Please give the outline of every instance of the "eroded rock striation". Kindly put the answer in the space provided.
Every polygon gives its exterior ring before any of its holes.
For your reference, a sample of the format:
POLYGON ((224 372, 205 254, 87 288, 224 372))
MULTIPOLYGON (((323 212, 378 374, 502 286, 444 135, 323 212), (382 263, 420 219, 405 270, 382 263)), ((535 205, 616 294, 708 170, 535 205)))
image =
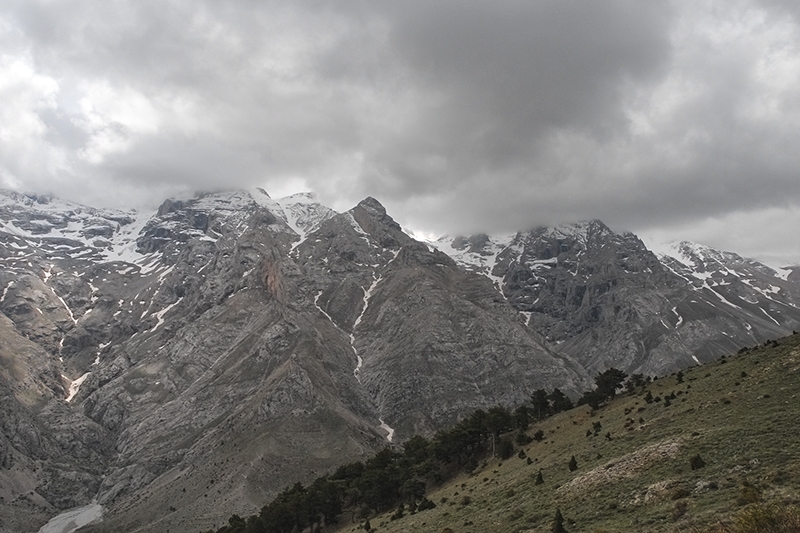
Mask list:
POLYGON ((484 276, 466 271, 445 254, 407 236, 376 199, 368 198, 346 213, 335 213, 305 194, 277 200, 260 190, 204 194, 194 198, 166 201, 155 215, 95 211, 54 199, 5 194, 1 207, 0 253, 3 258, 0 336, 3 370, 0 390, 10 407, 2 412, 0 484, 5 531, 32 531, 58 512, 96 500, 106 509, 100 530, 195 531, 219 525, 231 511, 251 514, 273 494, 294 481, 308 481, 342 463, 362 459, 417 432, 431 432, 475 409, 524 402, 533 388, 557 386, 576 394, 590 382, 587 372, 571 358, 553 350, 484 276), (93 227, 108 228, 99 240, 93 227))

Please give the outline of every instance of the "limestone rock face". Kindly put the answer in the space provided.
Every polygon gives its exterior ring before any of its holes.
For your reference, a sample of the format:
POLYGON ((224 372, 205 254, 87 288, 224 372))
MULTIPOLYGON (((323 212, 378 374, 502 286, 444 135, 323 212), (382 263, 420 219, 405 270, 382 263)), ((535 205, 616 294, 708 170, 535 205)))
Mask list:
POLYGON ((552 350, 483 276, 464 271, 450 257, 407 236, 376 199, 368 198, 346 213, 334 213, 306 194, 274 200, 263 191, 238 191, 165 202, 155 215, 95 212, 81 206, 8 194, 0 201, 0 253, 5 267, 0 274, 0 353, 4 367, 0 389, 5 399, 0 438, 0 515, 12 517, 0 530, 35 531, 52 514, 96 500, 106 509, 102 530, 197 531, 221 525, 231 512, 252 513, 286 485, 315 478, 341 463, 362 459, 389 444, 384 426, 393 427, 395 444, 417 431, 428 433, 477 408, 524 402, 533 388, 557 386, 576 394, 590 378, 571 358, 552 350))
POLYGON ((482 235, 442 239, 435 244, 468 270, 484 274, 518 311, 527 316, 527 326, 544 335, 561 353, 571 356, 593 375, 613 365, 630 373, 661 374, 710 360, 740 348, 789 334, 800 326, 800 288, 791 269, 780 272, 737 255, 686 242, 675 244, 653 253, 634 234, 617 234, 598 220, 575 224, 540 228, 499 239, 482 235))

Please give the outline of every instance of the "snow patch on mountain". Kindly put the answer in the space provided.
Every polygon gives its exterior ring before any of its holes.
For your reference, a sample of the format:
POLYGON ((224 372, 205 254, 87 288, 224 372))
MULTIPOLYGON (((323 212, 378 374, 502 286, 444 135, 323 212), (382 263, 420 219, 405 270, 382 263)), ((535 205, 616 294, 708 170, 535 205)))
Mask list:
POLYGON ((581 221, 583 222, 561 224, 556 226, 544 228, 542 235, 544 237, 558 239, 572 239, 581 244, 584 250, 588 245, 589 236, 594 228, 599 228, 602 234, 610 234, 611 232, 606 226, 595 221, 581 221))
MULTIPOLYGON (((92 372, 87 372, 75 380, 70 382, 68 394, 67 399, 66 397, 65 402, 69 403, 76 396, 79 391, 80 387, 86 379, 92 372)), ((67 376, 61 376, 66 377, 67 376)))
POLYGON ((298 193, 277 200, 286 219, 287 223, 301 238, 292 245, 292 250, 304 241, 308 235, 317 229, 324 221, 329 219, 338 214, 337 212, 322 205, 316 200, 316 196, 312 193, 298 193))
POLYGON ((15 281, 11 280, 4 288, 2 294, 1 296, 0 294, 0 303, 2 303, 5 299, 10 289, 14 285, 15 281))
POLYGON ((179 304, 182 299, 178 299, 177 301, 169 305, 160 311, 153 314, 157 319, 157 324, 149 331, 153 331, 159 328, 165 321, 164 317, 166 313, 167 313, 172 309, 179 304))
POLYGON ((370 245, 369 235, 361 226, 355 218, 349 211, 345 215, 346 219, 356 233, 365 241, 367 245, 370 245))
POLYGON ((82 507, 72 509, 56 516, 39 529, 38 533, 72 533, 87 525, 102 522, 104 508, 99 504, 95 502, 82 507))
POLYGON ((387 441, 391 443, 393 440, 393 435, 394 437, 395 430, 386 424, 383 419, 379 419, 380 425, 379 427, 383 430, 386 431, 387 435, 385 437, 387 441))
POLYGON ((655 240, 646 240, 646 246, 661 260, 674 260, 687 269, 690 274, 696 279, 705 280, 711 277, 713 272, 720 273, 724 275, 746 278, 736 266, 746 266, 765 275, 785 281, 792 272, 791 267, 778 267, 754 260, 744 258, 734 253, 717 250, 705 245, 689 241, 675 241, 663 242, 655 240))
POLYGON ((513 243, 515 234, 495 236, 482 235, 471 238, 443 236, 437 240, 426 242, 431 246, 448 255, 465 269, 485 275, 497 283, 502 282, 491 275, 497 261, 497 256, 513 243))

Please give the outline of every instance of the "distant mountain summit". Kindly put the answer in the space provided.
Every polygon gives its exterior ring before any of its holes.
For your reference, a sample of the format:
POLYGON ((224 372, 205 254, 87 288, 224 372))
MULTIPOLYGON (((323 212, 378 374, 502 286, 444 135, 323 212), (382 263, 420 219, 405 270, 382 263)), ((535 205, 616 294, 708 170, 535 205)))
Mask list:
POLYGON ((545 335, 562 352, 576 359, 592 374, 613 366, 632 373, 661 374, 710 360, 738 348, 789 334, 800 326, 800 301, 798 274, 789 269, 779 271, 737 255, 686 242, 662 249, 657 257, 632 233, 618 234, 596 221, 541 228, 497 238, 481 235, 442 239, 432 244, 455 258, 464 268, 488 276, 511 305, 526 317, 528 326, 545 335))

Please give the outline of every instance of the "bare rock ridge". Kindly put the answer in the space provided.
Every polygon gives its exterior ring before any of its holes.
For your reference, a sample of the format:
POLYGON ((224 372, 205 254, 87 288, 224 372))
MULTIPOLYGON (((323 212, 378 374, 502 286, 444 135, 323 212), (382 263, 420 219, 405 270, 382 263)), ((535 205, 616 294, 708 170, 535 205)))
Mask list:
POLYGON ((615 234, 599 220, 550 228, 538 228, 496 240, 484 235, 443 239, 434 244, 451 254, 463 267, 489 276, 514 308, 528 317, 528 326, 545 335, 561 353, 571 356, 593 374, 612 366, 631 372, 661 374, 710 360, 740 347, 791 334, 800 324, 800 295, 796 276, 800 269, 778 271, 754 261, 689 242, 675 244, 655 255, 633 233, 615 234))
POLYGON ((618 235, 598 221, 520 233, 500 240, 483 235, 422 244, 405 234, 377 200, 368 197, 346 213, 335 213, 307 193, 274 200, 263 190, 211 193, 164 202, 155 214, 98 210, 50 198, 0 193, 0 398, 0 532, 34 531, 59 512, 97 501, 106 513, 96 531, 197 531, 220 525, 231 512, 250 514, 286 484, 310 480, 342 463, 365 458, 389 443, 441 428, 474 409, 525 402, 533 389, 558 387, 574 396, 587 387, 594 373, 610 366, 653 374, 709 360, 731 349, 783 335, 800 324, 797 274, 689 244, 670 255, 655 256, 632 234, 618 235))

